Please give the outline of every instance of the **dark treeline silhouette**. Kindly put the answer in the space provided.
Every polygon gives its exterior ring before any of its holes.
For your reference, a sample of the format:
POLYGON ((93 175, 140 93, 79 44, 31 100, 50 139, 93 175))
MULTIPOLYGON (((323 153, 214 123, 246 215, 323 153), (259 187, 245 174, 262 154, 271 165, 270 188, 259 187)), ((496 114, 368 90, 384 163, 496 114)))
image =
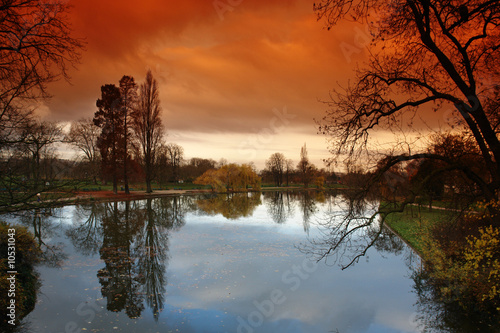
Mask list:
POLYGON ((163 135, 163 128, 160 116, 161 109, 157 82, 150 71, 148 71, 145 82, 138 87, 133 77, 123 75, 118 87, 112 83, 101 86, 101 95, 96 104, 98 110, 95 114, 93 121, 95 125, 102 128, 96 143, 101 155, 102 177, 104 182, 111 178, 113 185, 113 191, 117 194, 119 177, 123 181, 125 193, 129 194, 129 166, 135 163, 141 166, 146 184, 146 192, 152 192, 152 184, 156 156, 162 142, 163 135))
MULTIPOLYGON (((306 188, 312 185, 318 188, 322 189, 325 184, 336 184, 338 181, 338 177, 336 173, 330 170, 324 169, 318 169, 309 159, 306 144, 301 148, 299 162, 295 168, 294 168, 292 159, 287 159, 283 153, 273 153, 266 161, 266 168, 260 172, 263 182, 270 183, 274 183, 275 186, 280 187, 286 185, 287 187, 291 184, 301 184, 306 188)), ((328 169, 330 169, 330 164, 328 164, 328 169)))

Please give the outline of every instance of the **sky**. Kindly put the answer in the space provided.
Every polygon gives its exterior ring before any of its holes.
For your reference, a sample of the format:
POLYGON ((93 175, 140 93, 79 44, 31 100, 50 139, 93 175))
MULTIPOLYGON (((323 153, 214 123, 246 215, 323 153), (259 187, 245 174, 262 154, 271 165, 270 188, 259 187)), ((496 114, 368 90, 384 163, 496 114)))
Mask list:
POLYGON ((71 0, 72 9, 69 17, 75 36, 85 38, 86 48, 76 69, 70 71, 71 82, 59 81, 48 87, 54 97, 37 111, 46 119, 68 122, 93 117, 102 84, 117 83, 123 75, 132 75, 139 84, 145 79, 147 70, 151 69, 159 84, 163 123, 167 134, 166 141, 182 145, 186 158, 197 157, 218 159, 225 158, 230 162, 245 163, 254 162, 259 170, 272 153, 281 152, 296 164, 299 160, 301 146, 307 145, 310 160, 319 167, 324 167, 323 159, 330 157, 325 137, 318 134, 315 119, 321 119, 328 108, 323 102, 328 100, 330 91, 353 76, 353 68, 364 61, 365 53, 360 35, 363 27, 345 23, 328 32, 323 21, 317 21, 311 0, 141 0, 71 0))

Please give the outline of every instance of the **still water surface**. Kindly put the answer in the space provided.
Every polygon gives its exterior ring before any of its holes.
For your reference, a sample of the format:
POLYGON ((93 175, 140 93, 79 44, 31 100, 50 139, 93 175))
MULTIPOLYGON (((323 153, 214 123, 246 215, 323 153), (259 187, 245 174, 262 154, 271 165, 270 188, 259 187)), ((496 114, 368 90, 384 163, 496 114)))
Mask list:
POLYGON ((332 262, 316 261, 302 248, 322 233, 321 222, 330 212, 342 210, 340 197, 322 194, 271 193, 210 196, 186 196, 159 198, 137 201, 87 204, 29 213, 13 219, 35 231, 45 253, 46 263, 38 267, 42 284, 36 307, 23 321, 30 332, 287 332, 333 332, 346 333, 369 332, 418 332, 415 307, 416 297, 412 291, 411 268, 418 261, 413 252, 389 232, 383 237, 386 243, 369 249, 368 256, 352 267, 343 271, 332 262))

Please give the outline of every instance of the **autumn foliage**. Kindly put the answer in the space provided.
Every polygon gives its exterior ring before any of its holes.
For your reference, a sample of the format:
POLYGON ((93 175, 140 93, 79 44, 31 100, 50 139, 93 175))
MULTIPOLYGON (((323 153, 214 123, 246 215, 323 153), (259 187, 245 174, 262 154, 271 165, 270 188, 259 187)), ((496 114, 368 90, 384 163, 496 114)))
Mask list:
POLYGON ((458 302, 465 310, 478 309, 500 313, 500 228, 495 223, 496 217, 491 214, 489 205, 498 207, 499 202, 483 202, 451 228, 448 224, 432 228, 422 235, 424 244, 422 256, 426 263, 425 272, 433 282, 441 299, 447 303, 458 302))
MULTIPOLYGON (((19 325, 19 320, 23 318, 33 310, 35 306, 37 298, 37 293, 40 287, 40 283, 38 280, 38 274, 35 270, 34 265, 40 261, 40 250, 32 234, 24 227, 14 226, 0 220, 0 249, 2 256, 0 263, 0 292, 2 296, 0 300, 0 305, 3 309, 7 309, 9 300, 14 298, 7 297, 10 289, 10 282, 6 279, 11 276, 6 272, 10 271, 7 258, 9 243, 9 234, 13 234, 15 238, 15 268, 18 273, 16 276, 16 288, 15 292, 16 308, 16 316, 15 323, 19 325)), ((11 318, 5 315, 0 324, 0 331, 4 332, 13 326, 7 323, 11 318)))
POLYGON ((261 180, 252 167, 246 164, 239 165, 233 163, 222 166, 218 169, 211 169, 207 171, 199 177, 194 180, 194 184, 209 185, 214 190, 218 192, 224 192, 232 190, 248 189, 250 187, 255 190, 260 190, 261 180))

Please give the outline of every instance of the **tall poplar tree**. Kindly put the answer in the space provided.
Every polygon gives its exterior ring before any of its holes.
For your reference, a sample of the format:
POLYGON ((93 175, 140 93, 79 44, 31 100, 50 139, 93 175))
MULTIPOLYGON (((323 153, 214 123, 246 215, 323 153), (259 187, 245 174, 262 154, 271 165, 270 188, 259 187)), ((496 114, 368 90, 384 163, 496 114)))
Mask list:
POLYGON ((134 131, 140 145, 145 174, 147 193, 152 193, 151 183, 153 179, 153 168, 157 151, 160 146, 163 136, 163 126, 160 118, 161 108, 157 81, 154 78, 150 69, 147 73, 145 82, 140 85, 137 107, 132 114, 133 126, 134 131))
POLYGON ((124 124, 123 125, 124 130, 123 131, 124 138, 123 143, 124 156, 123 161, 124 183, 125 193, 128 194, 130 193, 128 180, 128 169, 127 165, 128 155, 129 126, 128 121, 128 115, 133 109, 136 102, 137 96, 137 85, 133 77, 124 75, 121 79, 119 83, 119 87, 122 99, 123 117, 124 124))

